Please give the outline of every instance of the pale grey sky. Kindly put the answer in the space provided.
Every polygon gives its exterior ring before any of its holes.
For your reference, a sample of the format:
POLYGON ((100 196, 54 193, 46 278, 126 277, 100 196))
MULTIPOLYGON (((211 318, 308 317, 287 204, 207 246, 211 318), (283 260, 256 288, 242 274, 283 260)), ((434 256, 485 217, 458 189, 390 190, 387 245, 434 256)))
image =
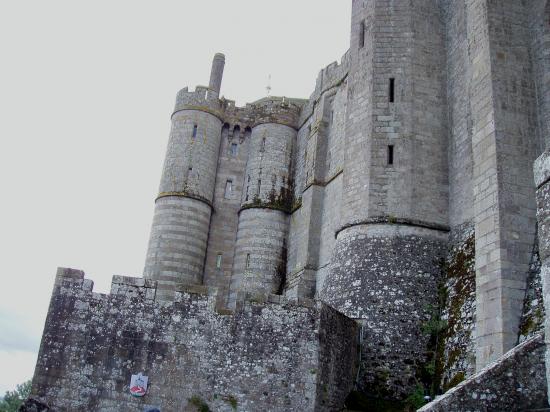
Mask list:
POLYGON ((0 175, 2 194, 0 205, 0 249, 2 253, 0 311, 0 394, 31 378, 57 266, 79 268, 95 281, 96 291, 108 291, 112 274, 141 276, 153 210, 169 128, 169 119, 177 90, 185 86, 207 85, 212 56, 218 51, 226 54, 226 69, 221 93, 241 105, 265 96, 268 74, 272 75, 272 94, 307 98, 313 90, 319 69, 340 58, 349 46, 351 0, 161 0, 155 1, 133 0, 5 0, 0 2, 0 175))

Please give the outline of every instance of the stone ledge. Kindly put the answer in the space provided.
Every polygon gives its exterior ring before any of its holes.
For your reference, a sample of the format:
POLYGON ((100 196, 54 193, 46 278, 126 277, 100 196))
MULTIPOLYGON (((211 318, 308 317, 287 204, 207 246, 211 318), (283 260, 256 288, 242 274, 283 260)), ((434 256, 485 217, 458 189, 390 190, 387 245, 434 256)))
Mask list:
POLYGON ((512 407, 544 407, 542 403, 547 402, 545 374, 537 363, 544 364, 544 352, 540 352, 540 360, 536 350, 543 351, 544 347, 544 339, 541 333, 513 348, 496 361, 488 365, 472 376, 422 408, 417 412, 447 412, 467 410, 477 411, 492 410, 500 410, 504 402, 507 406, 507 410, 519 410, 512 407), (515 391, 510 388, 510 380, 518 386, 515 391), (535 372, 541 372, 540 380, 545 382, 538 382, 535 372), (535 403, 535 405, 527 405, 527 401, 535 403), (510 399, 505 399, 505 394, 509 395, 510 399), (535 359, 529 359, 531 354, 535 359))

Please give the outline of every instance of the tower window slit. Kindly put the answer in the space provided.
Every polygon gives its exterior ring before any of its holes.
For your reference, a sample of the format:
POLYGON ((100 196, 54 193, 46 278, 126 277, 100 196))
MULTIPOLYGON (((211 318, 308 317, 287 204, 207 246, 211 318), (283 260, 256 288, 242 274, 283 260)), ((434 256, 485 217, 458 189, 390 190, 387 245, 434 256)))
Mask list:
POLYGON ((197 135, 198 126, 195 124, 193 127, 192 137, 195 138, 197 135))
POLYGON ((232 180, 227 180, 226 183, 225 192, 224 197, 227 199, 231 198, 232 188, 232 180))
POLYGON ((389 102, 392 103, 395 101, 395 78, 390 78, 389 81, 389 102))
POLYGON ((248 269, 250 266, 250 254, 247 254, 246 257, 246 268, 248 269))
POLYGON ((221 268, 222 264, 222 255, 221 253, 217 255, 216 262, 216 268, 219 269, 221 268))
POLYGON ((365 22, 363 21, 361 21, 359 25, 359 48, 363 48, 365 44, 365 22))
POLYGON ((389 145, 388 148, 387 157, 387 161, 388 165, 393 165, 394 163, 394 145, 389 145))

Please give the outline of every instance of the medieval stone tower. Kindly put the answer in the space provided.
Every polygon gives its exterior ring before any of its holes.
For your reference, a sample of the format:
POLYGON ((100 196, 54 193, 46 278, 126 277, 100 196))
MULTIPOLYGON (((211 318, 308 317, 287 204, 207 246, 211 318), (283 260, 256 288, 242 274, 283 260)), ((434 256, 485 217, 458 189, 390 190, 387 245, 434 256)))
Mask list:
POLYGON ((126 410, 155 406, 169 411, 208 405, 215 410, 341 410, 345 405, 363 410, 410 410, 419 396, 435 396, 460 384, 426 409, 433 410, 470 410, 509 410, 546 405, 541 329, 545 320, 543 300, 548 243, 546 186, 550 156, 540 157, 533 176, 533 163, 550 142, 550 3, 546 0, 352 0, 351 45, 340 61, 322 69, 310 99, 267 97, 240 108, 220 95, 226 56, 215 54, 208 87, 184 88, 177 97, 142 279, 114 277, 111 295, 97 295, 79 270, 59 270, 33 386, 33 396, 64 411, 79 406, 93 410, 126 410), (126 396, 127 377, 139 371, 149 376, 149 394, 138 400, 126 396), (76 388, 74 371, 84 370, 90 394, 76 388), (59 331, 85 328, 86 334, 59 336, 59 331), (75 349, 63 357, 54 351, 63 346, 75 349), (536 188, 540 226, 537 235, 536 188), (80 394, 76 400, 66 387, 80 394))

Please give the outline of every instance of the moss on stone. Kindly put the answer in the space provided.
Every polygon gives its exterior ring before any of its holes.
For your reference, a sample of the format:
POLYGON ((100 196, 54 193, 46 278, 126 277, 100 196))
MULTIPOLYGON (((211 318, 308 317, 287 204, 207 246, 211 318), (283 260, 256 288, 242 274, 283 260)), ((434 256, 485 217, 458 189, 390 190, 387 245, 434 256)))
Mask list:
POLYGON ((529 314, 523 317, 522 321, 519 328, 520 336, 528 336, 533 333, 543 329, 544 317, 543 312, 541 308, 537 308, 536 310, 529 314))
POLYGON ((238 401, 234 396, 230 395, 224 398, 224 400, 228 403, 229 403, 233 410, 237 411, 238 401))
POLYGON ((460 371, 453 376, 449 382, 444 385, 443 389, 446 391, 454 387, 460 383, 465 380, 465 373, 461 371, 460 371))
POLYGON ((200 397, 196 395, 188 399, 189 404, 195 406, 198 412, 209 412, 211 411, 208 405, 205 401, 200 398, 200 397))
POLYGON ((441 345, 438 349, 437 384, 445 391, 455 386, 459 377, 465 378, 465 371, 461 370, 456 372, 451 379, 446 378, 446 382, 442 382, 445 371, 452 371, 461 360, 466 356, 465 349, 462 345, 453 343, 457 335, 465 333, 462 315, 465 305, 475 291, 476 284, 474 264, 475 260, 475 236, 473 231, 459 246, 451 250, 445 265, 446 280, 444 305, 447 316, 447 327, 443 334, 441 345))
MULTIPOLYGON (((288 183, 288 187, 283 187, 282 186, 278 194, 274 189, 270 191, 267 200, 262 200, 257 193, 249 204, 248 203, 242 206, 241 210, 256 208, 263 208, 282 211, 286 213, 292 213, 295 209, 293 192, 294 186, 293 180, 289 179, 288 183)), ((300 200, 300 207, 301 205, 301 198, 300 200)))

